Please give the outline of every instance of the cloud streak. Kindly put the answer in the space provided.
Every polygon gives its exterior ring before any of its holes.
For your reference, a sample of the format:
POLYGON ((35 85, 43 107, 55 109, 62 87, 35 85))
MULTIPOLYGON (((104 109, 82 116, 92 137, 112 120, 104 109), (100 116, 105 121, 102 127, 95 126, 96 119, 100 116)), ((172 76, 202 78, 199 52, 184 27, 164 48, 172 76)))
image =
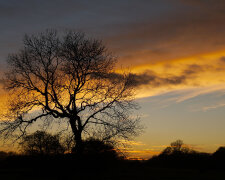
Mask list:
POLYGON ((197 73, 199 73, 204 70, 203 69, 204 67, 195 64, 189 65, 188 65, 185 70, 178 75, 168 74, 166 74, 160 75, 155 72, 149 70, 139 74, 130 73, 131 78, 133 79, 134 85, 139 86, 146 85, 150 85, 151 87, 155 87, 173 85, 186 84, 189 79, 194 77, 197 73))
POLYGON ((201 109, 204 111, 204 112, 215 109, 220 108, 225 106, 225 103, 220 103, 218 104, 213 105, 209 106, 206 106, 201 109))
POLYGON ((133 82, 133 84, 138 90, 138 97, 144 97, 158 95, 164 93, 180 91, 182 92, 182 96, 175 97, 176 102, 181 102, 186 100, 203 94, 207 94, 213 92, 224 89, 225 78, 225 68, 224 57, 219 54, 217 55, 209 55, 199 56, 195 58, 186 58, 188 59, 174 61, 170 63, 160 63, 153 65, 140 66, 134 67, 131 71, 130 76, 133 82))

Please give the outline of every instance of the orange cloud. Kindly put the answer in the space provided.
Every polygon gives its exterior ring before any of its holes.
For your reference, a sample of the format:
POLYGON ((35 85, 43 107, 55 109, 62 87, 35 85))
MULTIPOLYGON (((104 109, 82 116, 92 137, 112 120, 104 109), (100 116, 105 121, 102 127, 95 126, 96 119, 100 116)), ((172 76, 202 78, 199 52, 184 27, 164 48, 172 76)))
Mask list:
POLYGON ((187 58, 170 60, 170 61, 159 62, 154 64, 148 64, 136 66, 130 68, 131 75, 133 78, 134 83, 138 88, 138 93, 137 97, 146 97, 177 90, 195 90, 191 93, 187 93, 187 96, 177 101, 182 101, 196 96, 203 93, 209 93, 217 90, 224 89, 225 79, 225 61, 224 59, 225 55, 225 51, 220 51, 220 52, 204 54, 187 58))

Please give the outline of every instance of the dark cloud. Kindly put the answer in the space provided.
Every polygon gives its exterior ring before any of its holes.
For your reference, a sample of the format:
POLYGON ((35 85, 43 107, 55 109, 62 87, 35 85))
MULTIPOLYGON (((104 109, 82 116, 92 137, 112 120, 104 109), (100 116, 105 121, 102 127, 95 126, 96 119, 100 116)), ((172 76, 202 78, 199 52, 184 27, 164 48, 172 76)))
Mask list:
POLYGON ((136 86, 149 85, 155 87, 167 85, 172 85, 183 84, 185 82, 186 78, 186 77, 182 75, 183 76, 174 76, 162 77, 153 72, 149 71, 146 71, 146 72, 139 74, 137 74, 131 73, 130 76, 133 82, 133 85, 136 86))
MULTIPOLYGON (((138 88, 142 86, 157 87, 170 87, 179 85, 183 85, 200 86, 201 82, 200 77, 206 75, 203 73, 217 73, 224 72, 225 70, 225 66, 219 62, 221 61, 225 64, 225 58, 221 56, 221 58, 216 60, 214 64, 195 64, 183 65, 182 69, 179 73, 179 69, 177 72, 173 73, 175 67, 171 65, 165 65, 165 72, 160 74, 155 71, 149 70, 147 70, 142 73, 129 73, 130 81, 131 81, 131 85, 138 88)), ((111 79, 113 80, 116 79, 119 79, 123 77, 123 75, 118 73, 110 73, 112 74, 107 74, 103 77, 102 73, 97 77, 111 79)))
POLYGON ((167 77, 162 77, 156 74, 150 74, 147 72, 145 72, 141 74, 131 74, 131 77, 135 86, 148 85, 155 87, 164 86, 173 85, 184 84, 186 80, 186 76, 183 75, 179 76, 171 76, 171 75, 167 77))
MULTIPOLYGON (((161 75, 156 73, 152 71, 145 71, 144 73, 138 74, 130 73, 130 77, 133 83, 132 84, 137 87, 140 86, 144 85, 148 85, 154 87, 167 86, 174 85, 178 85, 190 83, 188 80, 194 79, 198 73, 204 72, 208 66, 204 65, 202 66, 195 64, 191 64, 193 65, 189 65, 179 74, 181 75, 177 75, 165 74, 161 75)), ((197 82, 192 82, 195 83, 194 85, 196 85, 196 83, 197 82)))
POLYGON ((220 61, 224 63, 225 63, 225 56, 224 56, 220 58, 220 61))
MULTIPOLYGON (((134 73, 129 73, 130 84, 135 87, 137 87, 145 85, 149 85, 153 87, 165 86, 172 85, 177 85, 186 83, 186 80, 192 75, 189 73, 186 72, 188 71, 184 71, 181 75, 177 76, 173 75, 166 74, 168 75, 160 75, 153 71, 148 70, 146 71, 138 74, 134 73)), ((97 78, 102 78, 114 80, 120 80, 124 76, 123 74, 115 73, 112 73, 108 74, 96 74, 92 77, 97 78)), ((195 72, 191 73, 194 74, 194 73, 195 72)))
POLYGON ((188 65, 188 66, 183 72, 184 75, 186 76, 198 73, 204 70, 202 69, 205 69, 205 65, 203 66, 202 66, 195 64, 191 64, 193 65, 188 65))
POLYGON ((2 79, 0 79, 0 86, 4 84, 4 80, 2 79))

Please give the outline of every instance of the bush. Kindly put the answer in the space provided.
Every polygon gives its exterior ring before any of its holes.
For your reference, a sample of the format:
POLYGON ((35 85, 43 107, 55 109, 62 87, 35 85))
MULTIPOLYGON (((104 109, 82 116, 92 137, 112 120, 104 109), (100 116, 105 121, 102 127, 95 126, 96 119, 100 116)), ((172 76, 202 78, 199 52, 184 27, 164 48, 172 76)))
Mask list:
POLYGON ((25 154, 32 155, 39 154, 43 155, 56 154, 63 154, 65 150, 63 146, 60 144, 59 137, 58 135, 52 135, 43 131, 36 131, 36 132, 30 135, 23 137, 22 141, 20 144, 22 148, 22 150, 25 154))

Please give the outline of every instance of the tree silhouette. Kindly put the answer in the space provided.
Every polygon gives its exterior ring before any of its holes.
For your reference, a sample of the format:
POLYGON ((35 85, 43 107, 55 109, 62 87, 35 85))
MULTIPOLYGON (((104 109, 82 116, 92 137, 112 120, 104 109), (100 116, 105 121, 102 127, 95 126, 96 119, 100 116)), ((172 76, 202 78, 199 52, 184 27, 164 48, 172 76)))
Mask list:
POLYGON ((225 158, 225 147, 220 147, 216 150, 217 151, 213 153, 213 158, 218 161, 224 162, 225 158))
POLYGON ((33 133, 34 134, 24 136, 20 144, 24 153, 30 155, 40 154, 43 155, 56 154, 60 154, 64 153, 65 150, 63 146, 60 144, 59 137, 58 135, 52 135, 43 131, 37 131, 33 133))
POLYGON ((107 50, 101 41, 88 38, 82 33, 72 31, 68 32, 59 33, 55 30, 46 30, 45 32, 35 35, 30 36, 26 35, 23 42, 25 47, 17 53, 9 55, 8 60, 9 69, 6 75, 5 81, 6 87, 11 94, 9 101, 8 113, 1 125, 0 133, 4 138, 8 138, 12 135, 17 134, 18 138, 26 134, 26 129, 36 122, 44 119, 48 122, 55 121, 68 123, 73 133, 75 145, 74 151, 79 153, 83 151, 83 137, 96 134, 96 132, 104 134, 103 139, 120 138, 128 138, 139 131, 139 119, 132 116, 132 111, 138 107, 134 100, 134 90, 130 74, 119 74, 114 71, 116 60, 107 50), (53 117, 50 121, 49 117, 53 117))
POLYGON ((173 142, 169 145, 171 146, 166 147, 162 152, 161 154, 164 155, 169 155, 180 154, 184 154, 191 153, 195 152, 195 151, 185 146, 185 145, 182 140, 177 140, 173 142))

